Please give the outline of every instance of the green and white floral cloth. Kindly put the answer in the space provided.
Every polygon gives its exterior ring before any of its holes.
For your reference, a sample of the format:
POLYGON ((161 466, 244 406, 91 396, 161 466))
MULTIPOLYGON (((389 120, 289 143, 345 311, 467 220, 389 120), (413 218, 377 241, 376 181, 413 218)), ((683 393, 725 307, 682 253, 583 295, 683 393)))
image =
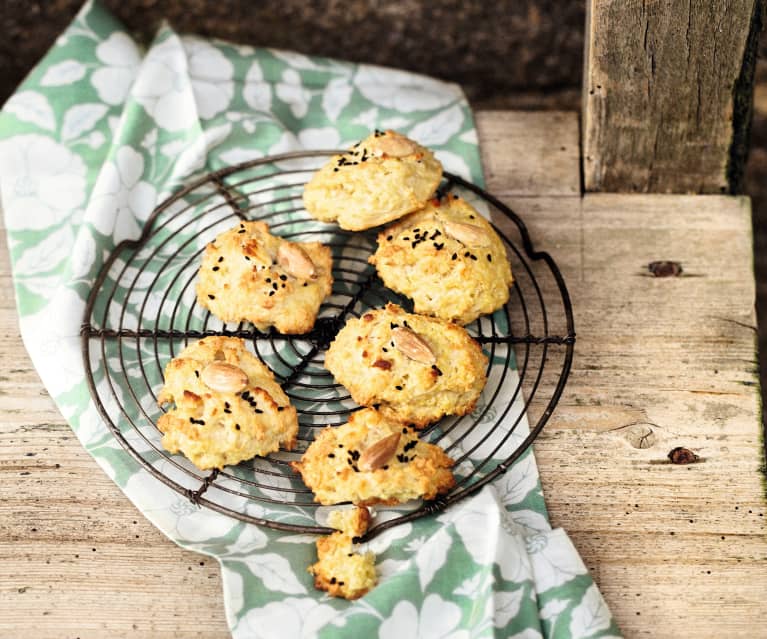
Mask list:
POLYGON ((155 205, 178 189, 190 176, 249 159, 301 148, 340 148, 358 140, 374 128, 396 128, 436 150, 446 169, 482 183, 474 119, 458 87, 399 71, 186 37, 164 27, 148 51, 142 52, 118 21, 99 5, 89 2, 6 104, 0 115, 0 185, 22 335, 43 382, 85 447, 143 513, 175 543, 219 559, 222 569, 227 618, 234 637, 378 637, 382 639, 498 637, 616 637, 619 633, 602 597, 564 531, 550 529, 533 454, 527 454, 493 486, 437 515, 395 527, 368 543, 379 557, 380 585, 355 603, 332 599, 315 590, 306 568, 314 559, 314 537, 261 529, 197 507, 141 469, 114 440, 90 400, 81 359, 79 333, 85 301, 102 264, 120 240, 136 236, 155 205))

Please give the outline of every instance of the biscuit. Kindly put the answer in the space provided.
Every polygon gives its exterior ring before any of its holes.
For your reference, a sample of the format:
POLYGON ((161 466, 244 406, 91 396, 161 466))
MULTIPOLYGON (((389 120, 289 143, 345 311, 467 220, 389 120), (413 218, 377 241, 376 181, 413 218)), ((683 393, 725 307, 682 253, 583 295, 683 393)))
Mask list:
POLYGON ((354 401, 364 406, 376 405, 387 418, 404 423, 422 427, 447 415, 463 415, 472 411, 486 382, 487 359, 479 346, 461 326, 442 320, 407 313, 398 306, 389 303, 385 308, 365 312, 361 318, 351 319, 339 332, 326 353, 325 366, 350 393, 354 401))
POLYGON ((322 302, 331 292, 333 282, 331 250, 318 242, 297 243, 288 241, 270 234, 267 224, 258 221, 246 222, 218 235, 204 250, 197 286, 198 303, 220 319, 227 322, 250 321, 262 332, 272 325, 281 333, 300 334, 311 330, 322 302))
POLYGON ((360 505, 395 504, 418 498, 429 500, 451 489, 455 483, 452 471, 453 462, 439 446, 418 440, 416 431, 384 417, 378 410, 368 408, 352 413, 347 424, 323 429, 305 452, 300 461, 290 464, 301 475, 304 482, 315 494, 315 501, 325 505, 348 502, 360 505))
POLYGON ((297 413, 271 372, 258 358, 245 349, 243 339, 212 335, 189 345, 165 367, 165 383, 158 396, 159 405, 173 402, 176 406, 160 417, 157 426, 163 434, 161 445, 171 453, 181 452, 200 469, 220 468, 275 451, 282 447, 289 451, 295 445, 298 428, 297 413))
POLYGON ((340 531, 319 539, 316 542, 318 561, 309 567, 308 572, 315 576, 315 587, 320 590, 326 591, 329 595, 349 599, 356 599, 364 595, 376 585, 375 556, 371 551, 363 554, 355 552, 352 533, 348 531, 340 531))
POLYGON ((332 510, 328 515, 327 521, 330 526, 353 538, 360 537, 368 530, 371 520, 371 516, 369 510, 364 506, 354 506, 356 507, 332 510))
POLYGON ((315 174, 305 186, 303 200, 307 212, 316 219, 328 222, 336 221, 341 228, 356 231, 366 229, 389 222, 420 208, 432 197, 442 178, 442 166, 430 151, 395 131, 388 130, 384 132, 376 131, 343 154, 335 156, 315 174))
POLYGON ((509 287, 513 281, 510 265, 502 241, 489 223, 463 199, 455 195, 448 195, 440 201, 435 199, 424 208, 398 221, 379 234, 377 251, 369 259, 387 287, 413 299, 415 312, 433 316, 464 325, 503 306, 509 300, 509 287))

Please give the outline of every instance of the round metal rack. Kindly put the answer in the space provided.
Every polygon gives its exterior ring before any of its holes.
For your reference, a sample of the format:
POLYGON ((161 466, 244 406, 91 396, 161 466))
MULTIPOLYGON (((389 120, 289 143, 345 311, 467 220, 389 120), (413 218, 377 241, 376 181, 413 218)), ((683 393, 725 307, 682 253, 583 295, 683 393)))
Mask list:
MULTIPOLYGON (((349 413, 359 408, 322 365, 324 352, 347 319, 392 301, 411 311, 411 301, 386 289, 366 261, 376 247, 376 229, 354 234, 310 218, 302 207, 303 184, 334 151, 287 153, 228 167, 200 177, 158 206, 146 223, 140 239, 122 241, 107 259, 88 299, 81 333, 83 357, 93 401, 115 438, 143 468, 194 503, 239 519, 284 531, 325 533, 329 530, 319 523, 312 493, 290 467, 322 428, 346 423, 349 413), (189 342, 210 335, 239 336, 269 366, 299 412, 298 448, 210 472, 200 471, 181 455, 171 455, 162 448, 156 422, 162 411, 156 402, 166 364, 189 342), (262 332, 247 323, 222 323, 196 303, 195 285, 201 252, 216 235, 243 220, 265 220, 273 233, 296 241, 319 240, 331 247, 334 259, 332 296, 323 303, 314 329, 306 335, 284 335, 274 331, 262 332)), ((528 448, 551 415, 560 397, 570 370, 575 339, 572 308, 564 281, 550 254, 534 250, 526 226, 511 209, 480 188, 447 172, 439 191, 458 193, 489 217, 506 246, 515 279, 507 305, 466 327, 488 355, 488 383, 473 414, 447 418, 419 432, 422 439, 442 445, 455 460, 456 487, 436 500, 381 511, 367 538, 389 527, 433 513, 473 493, 508 469, 528 448)))

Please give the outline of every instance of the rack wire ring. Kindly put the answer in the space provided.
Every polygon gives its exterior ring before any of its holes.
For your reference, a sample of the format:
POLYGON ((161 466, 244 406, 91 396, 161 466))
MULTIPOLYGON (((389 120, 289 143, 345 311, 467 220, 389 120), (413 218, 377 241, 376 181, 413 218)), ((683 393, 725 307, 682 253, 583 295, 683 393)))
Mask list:
MULTIPOLYGON (((95 405, 114 437, 145 470, 192 502, 240 520, 280 530, 307 533, 327 533, 330 529, 317 523, 314 497, 288 465, 312 440, 319 429, 344 423, 349 413, 358 408, 322 365, 322 354, 346 319, 391 300, 411 310, 411 302, 384 287, 366 260, 374 249, 376 230, 353 234, 309 218, 300 202, 304 183, 326 158, 339 151, 314 151, 282 154, 238 164, 199 177, 155 208, 138 239, 118 243, 101 269, 87 301, 81 333, 81 345, 88 386, 95 405), (159 445, 157 391, 162 384, 164 366, 187 342, 211 335, 241 336, 276 375, 299 412, 299 447, 295 453, 282 452, 204 474, 179 455, 170 455, 159 445), (197 305, 193 288, 202 249, 217 234, 241 220, 267 220, 273 233, 295 240, 319 239, 330 246, 334 257, 334 288, 309 335, 284 336, 272 330, 264 333, 247 324, 223 324, 197 305)), ((515 278, 509 301, 502 309, 467 326, 489 356, 488 382, 479 406, 470 416, 446 418, 420 432, 421 439, 441 444, 456 460, 456 488, 434 501, 390 511, 367 532, 367 540, 389 527, 435 513, 474 493, 506 471, 526 451, 550 417, 564 389, 571 368, 575 339, 572 307, 564 279, 550 254, 534 249, 526 224, 507 206, 481 188, 447 172, 441 190, 459 192, 488 216, 505 244, 515 278), (525 416, 531 421, 529 431, 524 430, 525 416)))

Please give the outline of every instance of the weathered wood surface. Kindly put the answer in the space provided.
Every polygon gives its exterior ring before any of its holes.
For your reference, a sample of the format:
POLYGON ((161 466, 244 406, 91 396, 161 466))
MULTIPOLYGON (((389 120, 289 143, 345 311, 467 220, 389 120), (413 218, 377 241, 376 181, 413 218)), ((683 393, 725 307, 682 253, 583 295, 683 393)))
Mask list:
MULTIPOLYGON (((748 201, 742 198, 667 196, 577 196, 577 147, 562 161, 577 133, 577 115, 480 113, 478 120, 490 188, 524 217, 538 247, 549 250, 560 265, 573 298, 578 338, 573 371, 562 401, 535 446, 552 520, 570 533, 627 637, 763 638, 767 612, 767 532, 759 428, 748 201), (685 276, 666 279, 649 278, 646 263, 662 258, 681 261, 685 276), (675 446, 687 446, 702 458, 690 467, 669 465, 666 455, 675 446), (537 167, 519 161, 534 157, 537 167)), ((206 558, 179 549, 149 524, 84 452, 42 388, 18 338, 6 249, 0 250, 0 464, 0 637, 227 637, 217 566, 206 558)))
POLYGON ((583 151, 584 183, 587 191, 618 192, 737 193, 746 157, 751 111, 751 98, 754 64, 764 5, 763 0, 724 1, 692 0, 653 2, 642 0, 588 0, 583 85, 583 151))

